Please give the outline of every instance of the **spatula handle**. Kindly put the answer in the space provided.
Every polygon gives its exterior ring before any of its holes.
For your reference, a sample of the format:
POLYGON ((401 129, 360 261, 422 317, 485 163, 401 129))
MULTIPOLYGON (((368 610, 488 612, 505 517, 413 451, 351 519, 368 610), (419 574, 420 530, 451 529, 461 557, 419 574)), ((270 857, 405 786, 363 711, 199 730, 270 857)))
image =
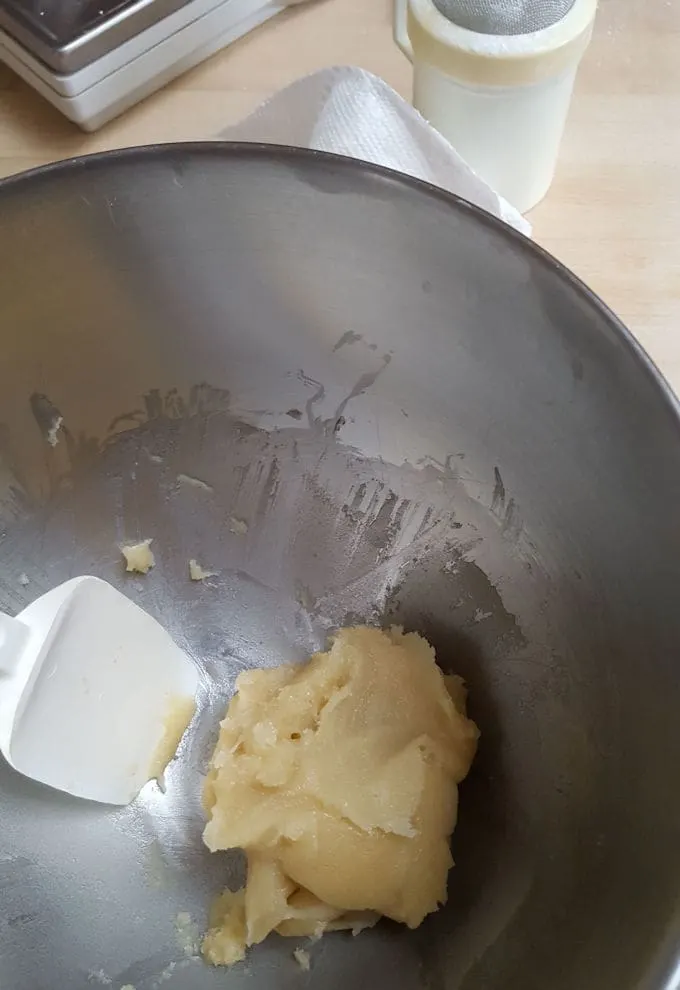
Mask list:
POLYGON ((16 671, 21 655, 29 634, 29 627, 20 620, 0 613, 0 677, 11 675, 16 671))

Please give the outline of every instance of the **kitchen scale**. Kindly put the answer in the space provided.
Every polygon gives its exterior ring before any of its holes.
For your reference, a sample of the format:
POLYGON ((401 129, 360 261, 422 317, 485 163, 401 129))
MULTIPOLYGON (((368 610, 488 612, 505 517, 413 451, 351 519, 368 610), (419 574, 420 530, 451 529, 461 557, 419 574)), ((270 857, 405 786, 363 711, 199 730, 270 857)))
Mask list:
POLYGON ((0 0, 0 59, 73 122, 91 132, 285 8, 291 0, 0 0))

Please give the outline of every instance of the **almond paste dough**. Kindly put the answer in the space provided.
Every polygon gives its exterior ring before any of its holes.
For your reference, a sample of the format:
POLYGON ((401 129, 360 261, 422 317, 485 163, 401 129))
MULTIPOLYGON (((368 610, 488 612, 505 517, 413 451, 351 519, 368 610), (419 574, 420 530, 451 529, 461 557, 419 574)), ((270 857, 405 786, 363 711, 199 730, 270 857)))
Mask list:
POLYGON ((203 793, 208 822, 203 838, 210 851, 243 849, 247 858, 247 884, 240 892, 226 892, 214 902, 202 952, 209 963, 229 965, 244 958, 247 947, 260 942, 273 930, 284 936, 317 936, 336 929, 360 930, 375 923, 382 914, 414 929, 446 900, 447 875, 453 863, 449 843, 457 818, 458 786, 469 770, 476 749, 478 729, 465 715, 465 690, 461 678, 444 676, 436 664, 433 647, 417 633, 359 627, 339 630, 327 652, 314 655, 307 664, 246 671, 240 675, 213 754, 203 793))

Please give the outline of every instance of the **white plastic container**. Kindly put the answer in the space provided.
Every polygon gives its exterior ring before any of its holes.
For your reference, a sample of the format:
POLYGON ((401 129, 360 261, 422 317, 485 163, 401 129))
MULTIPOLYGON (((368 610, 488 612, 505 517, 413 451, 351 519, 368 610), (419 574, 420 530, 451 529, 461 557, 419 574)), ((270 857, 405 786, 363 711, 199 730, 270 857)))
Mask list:
POLYGON ((552 181, 579 62, 590 41, 598 0, 576 0, 566 15, 554 25, 528 34, 512 35, 480 34, 460 27, 445 17, 430 0, 395 0, 395 40, 414 64, 414 106, 449 141, 477 174, 522 212, 532 209, 545 195, 552 181))

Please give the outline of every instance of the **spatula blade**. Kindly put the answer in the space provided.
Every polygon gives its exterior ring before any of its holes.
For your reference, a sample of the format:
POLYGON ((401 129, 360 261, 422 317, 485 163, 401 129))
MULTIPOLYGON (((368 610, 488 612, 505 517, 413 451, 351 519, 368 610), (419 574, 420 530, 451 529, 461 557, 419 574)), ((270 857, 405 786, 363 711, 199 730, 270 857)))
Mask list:
POLYGON ((39 655, 18 706, 9 743, 8 759, 19 772, 50 786, 90 800, 119 805, 128 804, 148 780, 160 774, 173 754, 194 711, 198 677, 196 667, 158 622, 110 585, 94 577, 79 579, 58 610, 44 649, 39 655))

